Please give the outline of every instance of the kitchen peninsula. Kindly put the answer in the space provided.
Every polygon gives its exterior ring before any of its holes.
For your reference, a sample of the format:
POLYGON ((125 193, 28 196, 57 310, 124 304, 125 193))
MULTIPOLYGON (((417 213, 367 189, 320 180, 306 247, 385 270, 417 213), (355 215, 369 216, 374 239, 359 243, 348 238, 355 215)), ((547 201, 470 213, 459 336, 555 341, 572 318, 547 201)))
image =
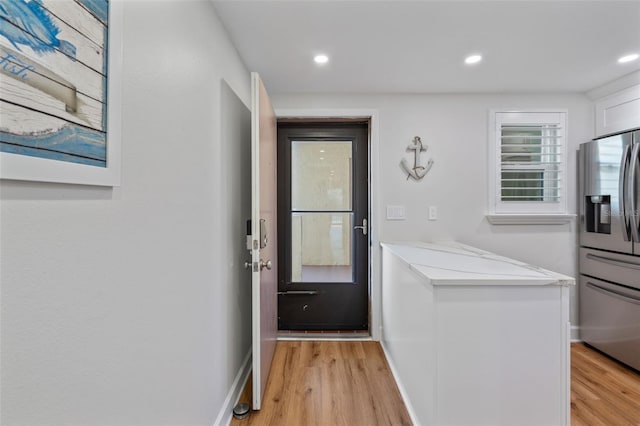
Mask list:
POLYGON ((570 358, 569 287, 576 283, 573 278, 457 243, 382 243, 382 339, 385 350, 408 407, 417 425, 568 425, 570 413, 570 358))

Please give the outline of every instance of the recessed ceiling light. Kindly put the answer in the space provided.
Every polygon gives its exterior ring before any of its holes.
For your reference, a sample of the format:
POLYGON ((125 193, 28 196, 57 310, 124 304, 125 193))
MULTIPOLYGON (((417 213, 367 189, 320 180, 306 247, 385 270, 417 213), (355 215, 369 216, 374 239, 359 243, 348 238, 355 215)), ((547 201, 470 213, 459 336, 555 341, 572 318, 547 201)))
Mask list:
POLYGON ((633 61, 639 58, 640 56, 640 55, 636 54, 630 54, 619 58, 618 61, 620 63, 625 63, 633 61))
POLYGON ((474 64, 479 62, 482 60, 482 56, 480 55, 472 55, 470 56, 469 56, 464 60, 466 64, 474 64))
POLYGON ((329 59, 328 56, 327 56, 323 54, 319 54, 314 57, 314 61, 318 64, 323 64, 327 63, 329 59))

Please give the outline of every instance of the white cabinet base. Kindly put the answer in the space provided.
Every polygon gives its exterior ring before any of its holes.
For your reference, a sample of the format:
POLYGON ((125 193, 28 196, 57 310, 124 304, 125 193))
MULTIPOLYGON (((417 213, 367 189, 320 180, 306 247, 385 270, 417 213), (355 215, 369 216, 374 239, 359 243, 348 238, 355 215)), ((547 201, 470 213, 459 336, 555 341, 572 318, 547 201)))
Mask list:
POLYGON ((383 343, 415 422, 420 425, 569 425, 570 404, 570 358, 569 289, 567 285, 431 285, 428 279, 387 248, 383 248, 383 343))

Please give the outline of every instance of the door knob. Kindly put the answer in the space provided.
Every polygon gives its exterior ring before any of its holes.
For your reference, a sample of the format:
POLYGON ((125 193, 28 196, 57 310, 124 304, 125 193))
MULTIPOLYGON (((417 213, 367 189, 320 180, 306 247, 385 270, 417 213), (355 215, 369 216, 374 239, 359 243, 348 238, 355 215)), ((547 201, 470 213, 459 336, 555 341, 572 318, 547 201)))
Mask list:
POLYGON ((271 270, 272 268, 272 264, 271 260, 269 260, 265 262, 261 259, 260 262, 260 270, 263 270, 265 267, 267 270, 271 270))

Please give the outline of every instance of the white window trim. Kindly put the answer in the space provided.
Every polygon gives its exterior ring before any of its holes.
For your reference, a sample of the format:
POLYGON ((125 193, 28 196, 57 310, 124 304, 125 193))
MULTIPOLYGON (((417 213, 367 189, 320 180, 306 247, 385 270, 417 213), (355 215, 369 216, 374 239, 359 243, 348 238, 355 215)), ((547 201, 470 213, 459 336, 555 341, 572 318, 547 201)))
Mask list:
POLYGON ((489 110, 488 147, 488 167, 489 175, 488 184, 489 212, 486 216, 489 222, 496 225, 519 224, 563 224, 571 222, 575 215, 568 213, 567 179, 568 109, 519 109, 497 108, 489 110), (560 179, 562 183, 560 201, 556 203, 541 202, 537 203, 502 202, 500 198, 500 187, 501 165, 500 148, 501 140, 497 125, 506 124, 538 124, 548 122, 548 114, 559 114, 554 121, 562 126, 563 134, 562 160, 560 179), (502 113, 511 114, 498 121, 497 116, 502 113), (540 114, 537 120, 535 117, 536 112, 540 114))
POLYGON ((574 214, 529 214, 531 215, 523 214, 487 214, 486 217, 489 222, 493 225, 560 225, 570 223, 577 216, 574 214))

